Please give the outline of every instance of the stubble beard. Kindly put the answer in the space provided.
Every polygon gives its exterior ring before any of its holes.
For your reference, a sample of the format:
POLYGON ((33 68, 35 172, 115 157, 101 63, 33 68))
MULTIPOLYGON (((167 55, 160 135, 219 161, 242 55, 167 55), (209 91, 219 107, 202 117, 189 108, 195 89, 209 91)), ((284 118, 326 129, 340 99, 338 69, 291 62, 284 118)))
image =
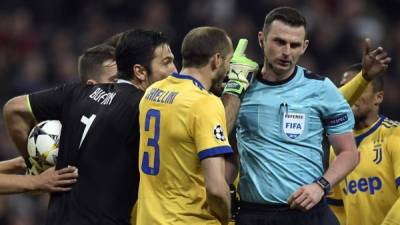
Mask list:
POLYGON ((271 63, 267 62, 267 65, 269 68, 274 74, 277 78, 278 78, 282 77, 287 76, 291 69, 292 69, 294 68, 290 65, 288 69, 284 70, 283 69, 279 69, 276 67, 271 63))

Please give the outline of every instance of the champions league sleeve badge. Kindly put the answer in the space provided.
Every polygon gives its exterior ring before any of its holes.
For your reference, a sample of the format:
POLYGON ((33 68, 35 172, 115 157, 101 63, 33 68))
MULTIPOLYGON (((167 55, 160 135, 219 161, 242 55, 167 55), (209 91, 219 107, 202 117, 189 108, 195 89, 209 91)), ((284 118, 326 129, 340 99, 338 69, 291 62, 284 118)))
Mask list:
POLYGON ((225 141, 224 132, 223 134, 223 129, 220 124, 217 124, 214 128, 213 130, 214 136, 218 141, 225 141))
POLYGON ((283 121, 282 123, 283 131, 286 135, 288 137, 291 139, 295 139, 301 135, 304 131, 305 125, 305 121, 306 115, 302 113, 291 113, 285 112, 283 115, 283 121))

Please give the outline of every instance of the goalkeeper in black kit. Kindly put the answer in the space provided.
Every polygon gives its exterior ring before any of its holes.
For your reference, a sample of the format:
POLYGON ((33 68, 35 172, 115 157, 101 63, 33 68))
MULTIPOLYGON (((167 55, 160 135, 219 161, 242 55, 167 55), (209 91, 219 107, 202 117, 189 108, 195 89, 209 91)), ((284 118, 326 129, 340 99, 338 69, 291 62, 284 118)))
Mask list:
POLYGON ((138 171, 137 161, 139 136, 138 119, 138 104, 143 94, 143 90, 151 83, 168 75, 177 69, 173 63, 173 57, 166 38, 159 32, 140 30, 131 30, 124 33, 116 49, 116 59, 118 71, 118 78, 117 83, 87 85, 83 82, 63 85, 49 90, 17 97, 9 101, 5 109, 9 111, 9 120, 14 122, 9 124, 10 133, 19 150, 24 152, 27 134, 35 121, 52 120, 60 120, 63 125, 58 158, 56 168, 63 168, 69 165, 77 167, 79 171, 79 178, 70 191, 51 195, 46 224, 68 225, 105 224, 130 224, 130 216, 133 205, 137 199, 138 171))

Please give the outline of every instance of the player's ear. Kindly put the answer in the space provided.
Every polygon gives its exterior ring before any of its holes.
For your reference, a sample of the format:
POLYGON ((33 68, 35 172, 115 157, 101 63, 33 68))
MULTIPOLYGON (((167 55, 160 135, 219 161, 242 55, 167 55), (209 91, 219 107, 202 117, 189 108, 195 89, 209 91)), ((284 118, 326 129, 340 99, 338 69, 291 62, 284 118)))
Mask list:
POLYGON ((147 70, 141 65, 139 64, 135 64, 133 67, 133 77, 139 80, 140 81, 145 81, 146 79, 147 74, 147 70))
POLYGON ((304 54, 309 44, 309 40, 305 39, 307 40, 304 40, 302 52, 302 54, 304 54))
POLYGON ((86 82, 86 85, 95 85, 97 82, 96 81, 92 79, 88 79, 86 82))
POLYGON ((375 95, 375 105, 379 105, 378 106, 382 103, 384 96, 384 92, 382 91, 378 91, 375 95))
POLYGON ((211 57, 210 62, 210 64, 212 71, 216 70, 222 66, 223 62, 224 61, 221 53, 216 53, 211 57))
POLYGON ((259 31, 258 34, 258 39, 259 45, 263 50, 264 46, 264 33, 261 31, 259 31))

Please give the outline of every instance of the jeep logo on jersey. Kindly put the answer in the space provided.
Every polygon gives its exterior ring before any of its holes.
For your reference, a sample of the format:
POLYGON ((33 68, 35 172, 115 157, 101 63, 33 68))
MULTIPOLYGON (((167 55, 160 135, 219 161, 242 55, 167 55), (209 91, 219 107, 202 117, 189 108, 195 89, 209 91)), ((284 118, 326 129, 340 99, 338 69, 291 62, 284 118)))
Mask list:
POLYGON ((217 124, 214 129, 213 131, 214 135, 215 138, 220 141, 225 141, 225 139, 222 127, 220 126, 222 125, 217 124))
POLYGON ((352 179, 348 180, 346 177, 345 182, 346 186, 343 190, 344 194, 356 194, 357 192, 361 192, 366 193, 367 191, 370 195, 374 195, 376 192, 381 190, 383 185, 382 179, 376 176, 372 176, 374 177, 369 177, 357 179, 352 179))
POLYGON ((301 135, 304 131, 305 121, 305 114, 297 113, 284 113, 283 118, 283 130, 284 132, 289 138, 294 139, 301 135))

